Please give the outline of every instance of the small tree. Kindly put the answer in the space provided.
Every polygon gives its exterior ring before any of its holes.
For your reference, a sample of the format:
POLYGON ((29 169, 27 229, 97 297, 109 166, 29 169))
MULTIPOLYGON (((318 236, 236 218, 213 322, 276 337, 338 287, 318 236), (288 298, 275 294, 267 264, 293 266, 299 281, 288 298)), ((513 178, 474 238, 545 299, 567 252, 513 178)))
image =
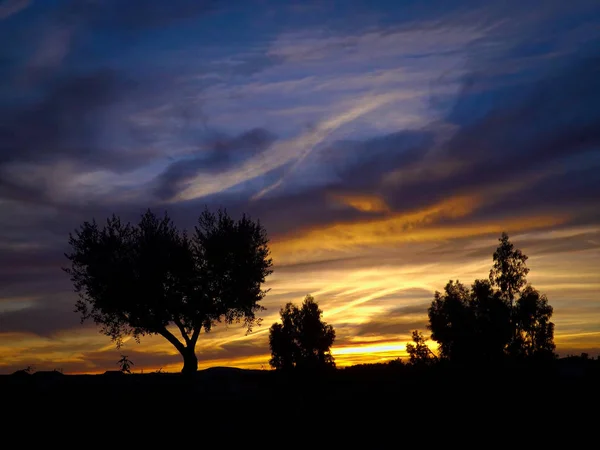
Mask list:
POLYGON ((270 330, 269 342, 272 355, 270 365, 276 369, 288 370, 293 368, 316 369, 335 366, 334 359, 330 352, 330 348, 335 340, 335 332, 332 326, 322 321, 322 312, 312 296, 307 296, 300 309, 291 303, 286 304, 280 311, 282 323, 274 323, 270 330))
POLYGON ((255 313, 263 308, 258 304, 267 292, 260 287, 271 272, 272 261, 269 257, 268 241, 265 229, 245 215, 234 221, 223 209, 214 214, 206 209, 200 216, 194 233, 190 238, 185 231, 179 232, 167 215, 160 219, 148 209, 137 225, 125 224, 115 215, 108 219, 104 227, 100 227, 96 221, 86 222, 68 238, 72 252, 66 255, 72 267, 63 269, 69 274, 79 298, 75 309, 82 314, 82 321, 90 318, 100 325, 102 332, 113 339, 119 349, 124 336, 131 335, 139 342, 141 335, 158 334, 168 340, 184 358, 183 373, 192 373, 197 370, 196 343, 201 331, 209 332, 216 322, 243 322, 249 332, 258 321, 255 313), (178 330, 183 341, 175 336, 174 329, 178 330))
POLYGON ((121 355, 121 358, 117 363, 120 367, 121 372, 130 374, 131 372, 130 367, 134 365, 134 363, 130 360, 129 360, 127 355, 121 355))
POLYGON ((415 329, 412 333, 412 340, 415 344, 407 343, 406 350, 410 358, 410 364, 414 366, 423 365, 427 365, 437 360, 437 358, 429 348, 426 343, 422 333, 415 329))

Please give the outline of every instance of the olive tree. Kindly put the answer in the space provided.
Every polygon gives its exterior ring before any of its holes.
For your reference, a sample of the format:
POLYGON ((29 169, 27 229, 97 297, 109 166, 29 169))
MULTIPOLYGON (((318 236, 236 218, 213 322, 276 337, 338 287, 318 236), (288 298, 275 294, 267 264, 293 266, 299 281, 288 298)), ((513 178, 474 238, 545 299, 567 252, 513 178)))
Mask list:
POLYGON ((91 319, 100 326, 103 333, 113 339, 119 348, 125 336, 133 336, 138 343, 143 335, 161 335, 179 351, 184 361, 182 373, 195 373, 198 363, 195 348, 201 331, 209 332, 216 323, 243 323, 249 332, 260 321, 255 314, 262 309, 259 303, 267 292, 260 287, 271 272, 272 261, 269 256, 268 241, 265 228, 245 215, 234 221, 224 209, 214 213, 206 209, 200 215, 192 235, 179 231, 167 214, 160 218, 149 210, 142 216, 138 224, 123 223, 115 214, 101 227, 96 221, 85 222, 69 236, 71 252, 65 255, 72 264, 66 270, 80 299, 76 302, 76 311, 81 313, 82 320, 91 319))

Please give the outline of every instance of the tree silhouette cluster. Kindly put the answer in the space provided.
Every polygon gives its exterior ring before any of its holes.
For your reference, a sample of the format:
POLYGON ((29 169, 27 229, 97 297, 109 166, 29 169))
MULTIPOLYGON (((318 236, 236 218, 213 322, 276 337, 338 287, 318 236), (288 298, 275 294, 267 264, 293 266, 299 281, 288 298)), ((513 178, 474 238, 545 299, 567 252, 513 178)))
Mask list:
POLYGON ((75 308, 82 314, 82 321, 90 318, 100 325, 102 332, 113 339, 119 348, 124 336, 131 335, 137 340, 146 334, 158 334, 168 340, 183 356, 183 373, 195 373, 198 364, 195 347, 201 331, 209 332, 216 322, 243 322, 249 331, 257 321, 256 312, 262 309, 259 303, 267 292, 260 287, 271 272, 272 261, 269 257, 268 241, 265 229, 245 215, 235 221, 223 209, 214 214, 206 209, 201 215, 191 237, 184 231, 180 232, 166 214, 161 219, 148 209, 137 225, 124 223, 114 214, 102 228, 96 221, 86 222, 70 236, 71 253, 64 255, 71 261, 71 267, 63 269, 69 274, 79 298, 75 308), (176 337, 177 329, 182 339, 176 337))
MULTIPOLYGON (((500 244, 493 256, 494 263, 488 280, 476 280, 469 288, 458 281, 450 280, 442 292, 436 292, 428 313, 431 338, 438 343, 440 356, 449 361, 461 363, 493 363, 508 357, 516 359, 545 359, 554 357, 554 324, 550 321, 553 311, 546 297, 529 284, 526 277, 529 271, 526 266, 527 256, 513 246, 507 234, 503 233, 500 239, 500 244)), ((413 363, 427 361, 429 357, 423 347, 423 340, 418 333, 412 335, 416 345, 409 344, 408 352, 413 363)))
POLYGON ((322 311, 313 297, 308 295, 300 308, 291 303, 287 303, 280 311, 281 323, 275 323, 271 326, 269 340, 272 356, 270 364, 273 368, 288 371, 292 369, 315 370, 331 367, 335 367, 334 359, 330 352, 330 348, 335 340, 335 332, 332 326, 322 321, 322 311))

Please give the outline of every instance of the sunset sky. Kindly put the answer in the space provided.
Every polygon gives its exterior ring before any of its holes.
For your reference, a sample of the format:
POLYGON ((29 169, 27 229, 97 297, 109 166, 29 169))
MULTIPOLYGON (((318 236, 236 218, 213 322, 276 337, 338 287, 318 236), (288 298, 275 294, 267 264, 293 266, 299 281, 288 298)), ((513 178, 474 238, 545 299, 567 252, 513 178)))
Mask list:
POLYGON ((269 367, 268 329, 285 303, 313 295, 338 334, 332 351, 339 366, 403 357, 413 328, 426 332, 426 307, 451 278, 469 284, 488 275, 500 233, 507 230, 513 242, 529 256, 530 282, 547 295, 554 311, 556 352, 600 354, 600 3, 596 0, 445 1, 203 0, 0 0, 0 365, 0 374, 33 365, 37 370, 60 368, 66 373, 115 371, 122 352, 135 362, 134 370, 180 371, 181 355, 161 337, 143 338, 140 345, 129 339, 120 351, 91 323, 80 324, 70 281, 65 273, 68 233, 85 220, 103 220, 113 212, 134 222, 146 208, 169 213, 179 227, 191 229, 202 207, 226 207, 234 217, 244 212, 262 221, 270 237, 275 272, 268 278, 263 325, 247 336, 241 326, 219 326, 199 338, 197 352, 201 366, 269 367))

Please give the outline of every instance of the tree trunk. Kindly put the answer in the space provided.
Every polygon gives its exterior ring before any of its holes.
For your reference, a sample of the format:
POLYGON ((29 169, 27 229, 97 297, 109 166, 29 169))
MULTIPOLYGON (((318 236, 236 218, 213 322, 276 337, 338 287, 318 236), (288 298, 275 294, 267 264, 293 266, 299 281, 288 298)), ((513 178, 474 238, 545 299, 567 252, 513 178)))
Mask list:
POLYGON ((183 357, 184 363, 182 371, 182 374, 188 375, 192 374, 192 375, 196 373, 198 368, 198 361, 197 357, 195 353, 195 348, 191 347, 185 347, 181 353, 183 357))

